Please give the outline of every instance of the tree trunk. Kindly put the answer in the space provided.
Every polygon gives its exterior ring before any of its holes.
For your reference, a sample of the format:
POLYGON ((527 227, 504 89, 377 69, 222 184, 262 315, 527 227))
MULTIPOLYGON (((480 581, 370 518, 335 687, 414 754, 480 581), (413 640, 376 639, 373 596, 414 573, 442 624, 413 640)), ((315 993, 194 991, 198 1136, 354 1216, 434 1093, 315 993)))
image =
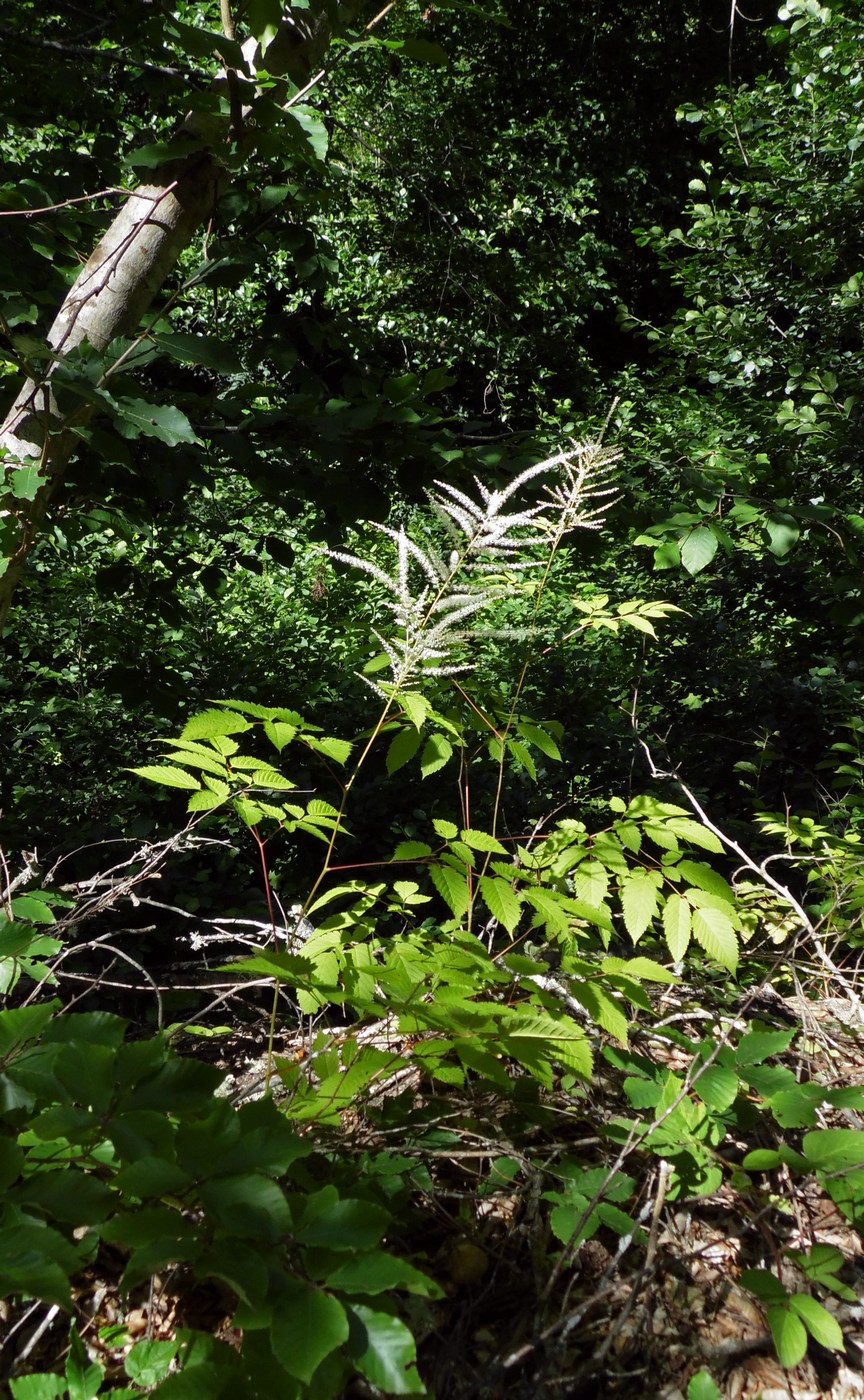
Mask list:
MULTIPOLYGON (((16 586, 83 425, 95 410, 83 397, 71 412, 62 412, 52 391, 51 380, 60 358, 86 339, 98 351, 104 351, 114 338, 132 333, 179 257, 213 207, 224 172, 214 155, 204 150, 156 171, 154 183, 141 185, 130 196, 91 255, 66 298, 48 334, 48 346, 59 358, 48 362, 43 376, 26 381, 0 429, 0 482, 5 468, 6 481, 0 492, 0 570, 0 636, 6 621, 16 586), (16 491, 15 477, 20 470, 29 472, 16 491), (34 465, 38 472, 35 496, 31 479, 34 465)), ((281 29, 266 50, 268 72, 286 74, 301 85, 321 63, 331 37, 330 10, 324 5, 311 10, 286 8, 281 29)), ((349 22, 368 0, 343 0, 335 15, 340 23, 349 22)), ((254 62, 260 52, 253 38, 243 48, 254 62)), ((230 19, 230 4, 225 0, 222 17, 230 19)), ((195 134, 195 116, 185 128, 195 134)))
MULTIPOLYGON (((140 186, 130 196, 94 250, 68 294, 48 334, 48 346, 61 357, 85 340, 102 353, 115 337, 131 334, 197 229, 213 207, 219 180, 219 168, 214 158, 204 152, 165 172, 163 180, 140 186)), ((12 535, 4 550, 9 563, 0 579, 0 631, 6 618, 27 557, 77 439, 77 431, 93 413, 93 405, 84 400, 70 413, 61 413, 52 391, 51 376, 57 361, 51 361, 40 380, 29 379, 22 387, 0 431, 0 445, 7 453, 3 464, 11 477, 11 490, 5 491, 2 503, 3 533, 12 535), (40 484, 32 500, 15 495, 14 473, 37 464, 40 484)))

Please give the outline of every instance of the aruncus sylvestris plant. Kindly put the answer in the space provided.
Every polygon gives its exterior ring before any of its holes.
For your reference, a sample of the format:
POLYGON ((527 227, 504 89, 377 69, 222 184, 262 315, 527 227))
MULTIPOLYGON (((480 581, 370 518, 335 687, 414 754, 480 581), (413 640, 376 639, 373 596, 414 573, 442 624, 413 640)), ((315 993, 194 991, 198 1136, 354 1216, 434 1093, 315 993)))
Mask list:
MULTIPOLYGON (((542 570, 534 589, 534 615, 558 546, 569 530, 598 528, 615 490, 613 475, 621 450, 604 446, 600 439, 576 444, 520 472, 506 486, 492 491, 477 480, 477 499, 444 482, 430 496, 423 537, 382 524, 374 527, 396 547, 392 571, 362 556, 335 550, 332 556, 367 573, 381 588, 393 625, 374 631, 390 679, 367 680, 385 704, 344 782, 338 807, 318 799, 274 801, 275 792, 294 785, 269 763, 240 752, 236 737, 259 723, 279 752, 295 741, 339 764, 347 763, 352 746, 339 739, 323 738, 295 712, 233 702, 193 718, 167 754, 171 766, 134 770, 149 779, 192 789, 190 811, 203 811, 229 801, 255 839, 270 901, 266 846, 275 830, 318 835, 327 845, 320 871, 290 928, 277 929, 270 902, 273 940, 292 952, 263 953, 241 965, 260 974, 264 969, 295 986, 302 1010, 313 1011, 325 1002, 351 1000, 345 980, 365 991, 355 1010, 380 1013, 394 1003, 381 991, 380 962, 399 955, 401 944, 380 942, 373 912, 411 911, 430 900, 413 882, 397 881, 392 896, 359 880, 326 888, 352 788, 382 730, 396 730, 386 760, 391 774, 418 750, 422 727, 431 719, 440 731, 428 738, 421 762, 423 777, 443 766, 464 738, 452 721, 436 711, 420 686, 470 670, 463 648, 483 636, 531 636, 532 629, 499 629, 479 617, 512 591, 515 577, 542 570), (352 908, 324 918, 315 937, 304 941, 302 964, 296 956, 300 921, 349 898, 352 908), (519 507, 516 497, 535 481, 541 485, 534 503, 519 507)), ((510 853, 493 833, 474 831, 465 823, 436 822, 436 833, 446 844, 440 855, 422 842, 411 852, 399 847, 398 860, 417 855, 454 917, 446 937, 466 942, 459 957, 478 958, 470 917, 479 890, 491 915, 512 932, 526 898, 511 889, 517 871, 492 860, 510 853)), ((543 1078, 548 1079, 556 1049, 579 1075, 589 1073, 591 1060, 583 1030, 565 1017, 567 1024, 544 1024, 543 1078)), ((560 756, 551 734, 537 725, 520 725, 520 738, 552 758, 560 756)), ((502 733, 488 726, 499 748, 499 807, 507 731, 512 725, 528 661, 514 691, 511 717, 502 733)), ((490 961, 484 973, 473 976, 478 993, 503 973, 490 961)))
MULTIPOLYGON (((227 807, 248 827, 258 850, 271 927, 254 953, 224 970, 274 980, 266 1079, 281 1091, 237 1108, 214 1094, 222 1072, 178 1057, 165 1041, 126 1045, 124 1022, 64 1016, 45 1036, 60 1091, 40 1105, 49 1158, 75 1148, 78 1189, 98 1174, 100 1193, 83 1196, 91 1215, 73 1253, 63 1232, 69 1220, 45 1181, 42 1137, 26 1163, 20 1153, 4 1159, 15 1194, 6 1232, 7 1290, 65 1305, 69 1283, 103 1238, 124 1253, 126 1292, 167 1265, 181 1264, 195 1281, 221 1280, 235 1296, 236 1350, 196 1336, 163 1343, 158 1375, 150 1352, 130 1350, 125 1373, 174 1395, 175 1371, 233 1375, 237 1393, 251 1393, 255 1375, 294 1400, 330 1400, 359 1372, 383 1394, 424 1394, 413 1334, 400 1315, 399 1294, 440 1298, 439 1281, 386 1248, 386 1232, 401 1219, 371 1157, 362 1164, 333 1147, 332 1130, 359 1107, 374 1122, 370 1101, 386 1102, 400 1134, 423 1147, 421 1117, 439 1093, 481 1092, 510 1102, 529 1076, 566 1106, 582 1095, 593 1068, 592 1025, 605 1031, 604 1059, 627 1075, 624 1090, 637 1118, 612 1118, 598 1131, 621 1150, 612 1168, 578 1159, 560 1164, 542 1197, 563 1262, 602 1226, 618 1235, 622 1252, 634 1238, 633 1181, 619 1169, 638 1142, 662 1159, 667 1198, 715 1191, 724 1175, 718 1154, 736 1098, 757 1088, 752 1061, 777 1046, 776 1036, 738 1047, 686 1041, 691 1063, 684 1077, 628 1047, 632 1007, 653 1012, 644 984, 675 982, 675 976, 649 955, 616 956, 613 939, 661 939, 675 961, 682 961, 693 939, 715 963, 734 971, 740 926, 734 889, 695 853, 723 850, 711 827, 652 797, 612 798, 607 829, 593 834, 571 816, 541 835, 497 835, 506 759, 531 772, 532 752, 557 759, 553 725, 527 720, 519 709, 540 598, 560 541, 573 528, 598 528, 613 492, 617 453, 598 442, 574 447, 530 468, 497 492, 477 483, 477 498, 442 482, 431 496, 424 534, 376 526, 394 548, 393 568, 339 550, 334 557, 360 569, 381 589, 390 624, 374 632, 389 677, 370 681, 382 709, 360 752, 286 708, 230 701, 195 716, 168 746, 167 761, 135 772, 189 794, 189 809, 200 818, 227 807), (429 840, 401 840, 380 878, 349 878, 334 860, 351 790, 376 740, 387 732, 386 770, 394 774, 421 749, 421 775, 433 773, 463 749, 461 821, 430 820, 429 840), (469 698, 475 729, 435 709, 436 695, 471 668, 465 649, 489 634, 528 638, 527 656, 497 724, 469 698), (304 902, 282 915, 270 878, 269 844, 279 832, 323 841, 325 859, 304 902), (272 1049, 281 987, 303 1014, 341 1003, 352 1024, 310 1033, 299 1058, 276 1059, 272 1049), (254 750, 260 737, 281 755, 294 744, 309 764, 350 768, 337 806, 306 790, 254 750), (468 787, 467 744, 483 728, 498 777, 490 831, 472 823, 468 787), (495 606, 538 570, 526 629, 496 628, 495 606), (123 1131, 144 1097, 153 1108, 153 1141, 123 1131), (93 1081, 101 1097, 82 1116, 77 1085, 93 1081), (49 1285, 23 1247, 52 1252, 49 1285), (516 494, 537 481, 536 502, 519 509, 516 494), (447 913, 428 916, 435 894, 447 913), (115 1156, 104 1161, 106 1132, 115 1156)), ((47 1052, 37 1041, 53 1012, 48 1006, 9 1014, 8 1073, 36 1102, 27 1065, 47 1052)), ((670 605, 629 603, 610 613, 604 598, 582 625, 602 630, 629 623, 646 632, 670 605)), ((837 1343, 813 1301, 784 1295, 775 1311, 783 1325, 793 1313, 825 1345, 837 1343)), ((404 1192, 412 1190, 410 1155, 399 1168, 404 1192)), ((791 1104, 778 1093, 769 1105, 788 1119, 791 1104)), ((91 1366, 94 1397, 103 1374, 91 1366)))
MULTIPOLYGON (((332 557, 367 572, 385 587, 396 630, 388 637, 374 633, 387 656, 392 678, 386 687, 371 681, 374 689, 388 701, 425 677, 452 675, 472 669, 468 664, 455 662, 454 655, 464 644, 494 629, 465 625, 482 610, 489 608, 508 593, 507 573, 548 567, 563 536, 576 528, 599 529, 615 487, 610 478, 622 451, 596 443, 578 444, 521 472, 504 488, 491 492, 476 478, 479 502, 445 482, 437 482, 437 493, 427 493, 431 515, 450 547, 446 554, 429 536, 422 546, 403 529, 377 524, 373 526, 396 544, 396 566, 392 574, 362 556, 329 550, 332 557), (533 479, 554 473, 553 481, 544 486, 540 501, 524 509, 506 509, 516 495, 533 479), (423 583, 415 591, 412 574, 418 570, 423 583), (543 549, 543 554, 531 558, 529 551, 543 549)), ((512 630, 495 635, 517 635, 512 630)))
MULTIPOLYGON (((576 819, 562 822, 542 840, 496 835, 507 758, 533 772, 531 750, 557 760, 553 726, 526 720, 518 711, 540 599, 560 542, 573 528, 597 529, 615 491, 614 468, 621 452, 604 446, 601 437, 531 466, 497 491, 477 483, 477 497, 442 482, 431 495, 423 532, 375 526, 394 548, 393 568, 338 550, 334 558, 361 569, 381 590, 390 625, 377 627, 378 667, 390 675, 369 681, 382 707, 359 752, 285 708, 229 701, 193 717, 178 739, 168 741, 167 763, 134 771, 151 780, 189 791, 189 809, 202 815, 229 806, 248 828, 258 848, 272 934, 256 952, 226 970, 274 979, 266 1084, 278 1075, 283 1119, 307 1129, 339 1125, 346 1111, 375 1097, 400 1074, 458 1090, 469 1078, 506 1097, 525 1072, 549 1091, 557 1081, 576 1093, 592 1073, 593 1053, 585 1022, 599 1024, 621 1045, 627 1044, 629 1005, 651 1009, 642 984, 676 979, 651 957, 611 957, 612 911, 597 881, 599 849, 576 819), (352 788, 379 736, 388 733, 387 770, 392 774, 415 755, 428 732, 420 760, 423 777, 441 767, 477 733, 434 707, 442 685, 472 669, 465 648, 489 635, 527 637, 527 655, 497 727, 467 698, 499 773, 491 832, 471 824, 466 761, 462 764, 461 821, 432 820, 429 841, 402 840, 381 879, 347 878, 334 859, 352 788), (304 901, 279 922, 269 871, 269 842, 279 833, 310 835, 326 845, 320 871, 304 901), (299 1010, 310 1015, 335 1002, 351 1013, 350 1032, 318 1030, 302 1060, 273 1057, 279 990, 287 985, 299 1010), (292 779, 239 741, 258 734, 281 754, 292 744, 332 769, 351 764, 337 805, 299 790, 292 779), (532 613, 525 629, 496 628, 495 609, 523 578, 532 613), (535 481, 539 488, 534 502, 520 508, 516 497, 535 481), (436 894, 450 915, 425 918, 436 894)), ((395 1313, 395 1303, 346 1293, 338 1267, 313 1280, 315 1305, 328 1322, 311 1354, 296 1320, 312 1299, 305 1274, 298 1284, 288 1263, 284 1294, 300 1301, 273 1313, 272 1334, 289 1324, 304 1355, 303 1366, 282 1347, 279 1359, 304 1389, 320 1361, 342 1378, 358 1370, 389 1393, 420 1393, 411 1334, 395 1313), (358 1316, 367 1333, 397 1347, 401 1365, 387 1373, 351 1350, 358 1316)), ((677 848, 676 813, 640 810, 612 824, 627 830, 631 852, 639 830, 664 832, 664 849, 677 848)), ((235 1315, 250 1351, 270 1305, 267 1291, 235 1315)), ((396 1290, 433 1288, 425 1276, 396 1269, 387 1259, 396 1290)), ((633 617, 663 616, 665 603, 635 607, 633 617)), ((613 889, 621 892, 629 869, 619 860, 613 889)), ((611 1226, 630 1229, 631 1219, 620 1211, 611 1226)), ((304 1220, 302 1199, 290 1209, 304 1220)))

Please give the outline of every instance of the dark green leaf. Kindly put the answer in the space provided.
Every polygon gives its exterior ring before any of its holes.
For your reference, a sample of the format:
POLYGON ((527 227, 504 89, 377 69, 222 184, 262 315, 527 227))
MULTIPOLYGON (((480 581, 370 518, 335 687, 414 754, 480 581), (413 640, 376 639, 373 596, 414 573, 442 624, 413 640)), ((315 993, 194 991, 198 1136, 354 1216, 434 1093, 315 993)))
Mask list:
POLYGON ((271 1338, 273 1352, 289 1374, 308 1383, 325 1357, 348 1340, 349 1326, 345 1308, 332 1296, 297 1279, 286 1279, 282 1285, 282 1295, 274 1305, 271 1338))

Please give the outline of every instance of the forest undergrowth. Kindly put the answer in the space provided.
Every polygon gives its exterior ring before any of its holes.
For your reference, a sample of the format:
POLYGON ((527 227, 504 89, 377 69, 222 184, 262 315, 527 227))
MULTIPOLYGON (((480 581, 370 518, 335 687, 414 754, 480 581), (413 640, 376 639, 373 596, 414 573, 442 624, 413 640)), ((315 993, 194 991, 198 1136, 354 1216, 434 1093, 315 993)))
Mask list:
MULTIPOLYGON (((40 868, 36 855, 4 873, 0 1039, 2 1373, 13 1400, 118 1396, 496 1396, 863 1395, 861 1342, 864 1104, 862 988, 848 939, 864 898, 857 834, 805 815, 762 813, 751 850, 717 824, 694 790, 643 743, 633 703, 633 750, 646 790, 608 799, 604 820, 587 824, 575 808, 525 813, 523 790, 561 760, 561 726, 523 708, 529 673, 561 639, 544 632, 542 602, 570 531, 600 528, 617 495, 620 452, 597 437, 523 470, 497 489, 439 484, 401 527, 380 526, 355 552, 331 551, 332 568, 353 570, 377 626, 363 673, 378 718, 350 740, 285 707, 227 699, 193 716, 153 763, 132 771, 187 801, 187 819, 174 836, 88 851, 40 868), (413 818, 385 861, 349 862, 352 804, 369 769, 400 794, 417 792, 413 818), (211 857, 261 894, 214 911, 189 874, 211 857), (505 701, 483 688, 484 647, 508 647, 515 670, 505 701), (450 774, 451 807, 423 801, 424 781, 450 774), (515 774, 521 789, 515 816, 507 800, 515 774)), ((654 634, 679 611, 665 600, 595 598, 579 610, 580 635, 654 634)))

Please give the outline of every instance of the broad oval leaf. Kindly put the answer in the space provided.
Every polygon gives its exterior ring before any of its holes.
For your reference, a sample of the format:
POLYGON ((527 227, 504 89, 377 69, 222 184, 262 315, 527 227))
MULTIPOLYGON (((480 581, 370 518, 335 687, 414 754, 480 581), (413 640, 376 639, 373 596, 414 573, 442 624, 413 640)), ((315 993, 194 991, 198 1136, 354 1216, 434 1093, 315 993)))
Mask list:
POLYGON ((344 1307, 332 1296, 295 1278, 282 1276, 278 1300, 273 1303, 271 1334, 271 1346, 276 1357, 289 1374, 308 1384, 321 1362, 349 1338, 348 1320, 344 1307))
POLYGON ((718 546, 718 537, 710 527, 702 525, 691 531, 684 540, 681 546, 681 562, 689 574, 694 575, 705 569, 715 556, 718 546))
POLYGON ((768 537, 768 549, 776 557, 781 558, 788 554, 797 542, 800 535, 800 526, 793 516, 785 513, 778 513, 771 517, 765 519, 764 527, 768 537))
POLYGON ((388 1312, 378 1311, 366 1305, 356 1304, 350 1307, 352 1340, 351 1352, 357 1368, 375 1387, 389 1395, 422 1395, 427 1392, 415 1367, 416 1349, 413 1335, 402 1321, 388 1312))
POLYGON ((792 1368, 798 1365, 806 1353, 807 1347, 807 1332, 800 1318, 785 1306, 777 1304, 767 1307, 767 1318, 774 1342, 778 1358, 784 1367, 792 1368))
POLYGON ((11 902, 12 913, 15 919, 27 920, 32 923, 52 924, 56 922, 55 916, 49 905, 43 900, 32 894, 25 894, 14 897, 11 902))
POLYGON ((549 758, 556 761, 561 761, 561 754, 558 745, 549 733, 539 725, 526 721, 518 721, 516 725, 517 732, 530 744, 534 745, 549 758))
POLYGON ((124 397, 115 401, 115 427, 122 436, 134 439, 141 435, 155 438, 172 447, 184 443, 197 444, 199 441, 186 415, 174 405, 157 404, 138 399, 124 397))
POLYGON ((824 1171, 840 1171, 853 1167, 864 1165, 864 1131, 849 1128, 819 1130, 805 1134, 802 1143, 802 1150, 811 1167, 824 1171))
POLYGON ((733 1104, 737 1096, 739 1085, 738 1076, 731 1070, 715 1063, 700 1073, 695 1080, 694 1089, 707 1107, 717 1112, 723 1112, 733 1104))
POLYGON ((844 1351, 843 1332, 836 1318, 817 1299, 805 1294, 796 1294, 789 1298, 789 1306, 803 1321, 807 1329, 817 1342, 828 1349, 836 1351, 844 1351))

